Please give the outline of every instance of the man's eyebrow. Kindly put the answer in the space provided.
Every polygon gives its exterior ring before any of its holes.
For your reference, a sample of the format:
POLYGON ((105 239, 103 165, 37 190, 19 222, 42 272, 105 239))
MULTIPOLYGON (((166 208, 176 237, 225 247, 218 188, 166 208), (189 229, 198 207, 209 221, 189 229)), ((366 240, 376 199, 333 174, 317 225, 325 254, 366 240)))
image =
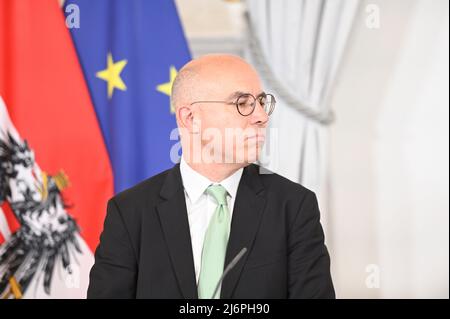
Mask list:
MULTIPOLYGON (((237 99, 240 96, 245 94, 249 94, 251 93, 240 91, 236 91, 234 92, 228 96, 227 100, 237 99)), ((264 91, 262 91, 255 97, 257 98, 266 94, 264 91)))
POLYGON ((244 94, 248 94, 248 93, 240 91, 236 91, 232 93, 227 97, 227 100, 237 99, 240 96, 244 94))

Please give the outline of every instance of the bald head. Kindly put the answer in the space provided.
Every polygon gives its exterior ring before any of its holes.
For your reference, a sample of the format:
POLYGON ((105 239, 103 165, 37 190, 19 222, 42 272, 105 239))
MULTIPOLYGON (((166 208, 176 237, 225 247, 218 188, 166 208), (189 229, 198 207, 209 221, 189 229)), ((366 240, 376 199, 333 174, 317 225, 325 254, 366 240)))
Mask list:
POLYGON ((192 102, 196 100, 205 98, 205 92, 212 93, 219 90, 231 82, 237 82, 240 77, 251 77, 256 78, 259 84, 259 79, 257 74, 253 67, 240 57, 232 55, 220 54, 209 54, 193 60, 187 63, 179 72, 173 84, 171 98, 171 102, 173 109, 177 109, 181 105, 192 102))

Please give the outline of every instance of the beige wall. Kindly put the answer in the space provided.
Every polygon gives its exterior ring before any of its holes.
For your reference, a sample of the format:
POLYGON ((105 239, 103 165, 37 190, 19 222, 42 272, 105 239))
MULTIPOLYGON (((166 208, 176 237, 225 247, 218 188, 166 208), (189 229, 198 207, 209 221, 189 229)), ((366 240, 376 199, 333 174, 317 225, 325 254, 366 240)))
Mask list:
POLYGON ((335 93, 333 103, 338 121, 331 127, 330 187, 331 195, 330 209, 331 227, 330 241, 333 257, 333 273, 339 297, 380 297, 384 298, 415 297, 448 297, 448 1, 379 0, 365 2, 379 5, 381 16, 381 29, 370 29, 365 26, 366 13, 364 4, 359 13, 351 43, 335 93), (374 263, 380 271, 380 289, 366 288, 366 267, 374 263))

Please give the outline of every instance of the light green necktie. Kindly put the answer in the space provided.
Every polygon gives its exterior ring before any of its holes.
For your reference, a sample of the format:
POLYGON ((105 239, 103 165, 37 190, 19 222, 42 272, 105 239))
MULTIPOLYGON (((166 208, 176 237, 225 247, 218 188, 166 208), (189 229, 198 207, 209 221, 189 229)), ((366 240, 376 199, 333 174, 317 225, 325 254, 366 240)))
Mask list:
POLYGON ((211 298, 220 299, 220 289, 213 297, 214 290, 223 272, 224 268, 225 256, 229 234, 230 226, 230 215, 226 201, 227 192, 225 188, 219 184, 209 186, 206 191, 215 199, 218 204, 209 224, 204 240, 202 254, 201 267, 198 286, 198 295, 200 299, 207 299, 211 298))

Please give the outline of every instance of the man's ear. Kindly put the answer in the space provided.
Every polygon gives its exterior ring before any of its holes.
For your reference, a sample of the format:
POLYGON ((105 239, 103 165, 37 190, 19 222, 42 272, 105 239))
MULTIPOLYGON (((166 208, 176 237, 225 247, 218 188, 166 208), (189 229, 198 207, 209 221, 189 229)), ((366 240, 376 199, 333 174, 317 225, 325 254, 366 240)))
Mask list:
POLYGON ((179 127, 191 134, 198 134, 199 132, 199 128, 198 121, 195 119, 193 110, 192 110, 191 106, 187 105, 183 105, 178 107, 176 112, 179 122, 179 127))

